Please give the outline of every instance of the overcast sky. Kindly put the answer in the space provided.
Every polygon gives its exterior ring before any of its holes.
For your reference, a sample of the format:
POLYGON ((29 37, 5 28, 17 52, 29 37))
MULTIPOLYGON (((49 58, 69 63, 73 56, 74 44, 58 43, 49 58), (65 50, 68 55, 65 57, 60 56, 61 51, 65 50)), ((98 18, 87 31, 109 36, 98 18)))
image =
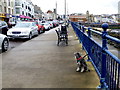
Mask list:
MULTIPOLYGON (((74 13, 86 13, 87 9, 90 13, 91 14, 117 14, 118 12, 118 1, 120 1, 120 0, 67 0, 65 1, 67 1, 67 10, 69 14, 74 13)), ((34 3, 33 4, 39 5, 37 6, 40 6, 43 12, 47 12, 47 10, 52 10, 53 12, 53 10, 56 6, 56 1, 57 3, 57 10, 58 14, 64 14, 65 10, 64 12, 64 2, 65 0, 34 0, 30 0, 34 3)))

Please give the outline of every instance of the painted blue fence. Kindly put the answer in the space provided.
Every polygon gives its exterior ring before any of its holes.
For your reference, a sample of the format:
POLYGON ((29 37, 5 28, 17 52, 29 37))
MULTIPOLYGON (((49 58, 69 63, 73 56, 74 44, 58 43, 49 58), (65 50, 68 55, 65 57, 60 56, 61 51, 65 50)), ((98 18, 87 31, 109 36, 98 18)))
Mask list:
POLYGON ((91 29, 92 28, 87 28, 87 34, 85 31, 86 28, 82 25, 81 25, 76 22, 71 22, 71 24, 75 32, 79 39, 80 43, 82 43, 83 48, 85 49, 89 59, 92 63, 100 79, 100 81, 101 85, 97 88, 106 88, 112 90, 112 89, 116 90, 120 88, 120 59, 114 55, 108 50, 107 45, 107 41, 108 39, 118 43, 119 44, 120 44, 120 40, 116 38, 112 37, 108 35, 107 34, 108 23, 107 25, 106 23, 102 25, 103 31, 102 33, 91 29), (101 45, 94 40, 91 36, 91 32, 93 32, 101 36, 102 38, 102 45, 101 45))

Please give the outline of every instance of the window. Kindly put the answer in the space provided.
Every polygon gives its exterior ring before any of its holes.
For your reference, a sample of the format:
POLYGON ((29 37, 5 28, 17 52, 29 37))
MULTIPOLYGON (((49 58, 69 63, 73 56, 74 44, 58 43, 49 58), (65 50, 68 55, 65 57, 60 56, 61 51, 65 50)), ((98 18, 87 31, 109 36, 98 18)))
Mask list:
POLYGON ((20 14, 20 8, 16 8, 16 14, 20 14))
POLYGON ((0 4, 0 12, 2 12, 2 6, 0 4))
POLYGON ((22 15, 24 15, 24 11, 22 11, 22 15))
POLYGON ((2 26, 6 26, 6 23, 4 22, 2 22, 2 26))
POLYGON ((22 7, 24 7, 24 4, 22 4, 22 7))
POLYGON ((15 4, 15 6, 20 6, 20 2, 18 1, 16 1, 15 4))
POLYGON ((8 9, 8 13, 11 14, 11 11, 9 7, 8 9))
POLYGON ((32 23, 32 26, 36 26, 36 24, 34 23, 32 23))
POLYGON ((10 0, 8 0, 8 6, 10 6, 10 0))
POLYGON ((4 7, 4 12, 6 12, 6 7, 4 7))
POLYGON ((26 8, 27 10, 27 5, 26 8))

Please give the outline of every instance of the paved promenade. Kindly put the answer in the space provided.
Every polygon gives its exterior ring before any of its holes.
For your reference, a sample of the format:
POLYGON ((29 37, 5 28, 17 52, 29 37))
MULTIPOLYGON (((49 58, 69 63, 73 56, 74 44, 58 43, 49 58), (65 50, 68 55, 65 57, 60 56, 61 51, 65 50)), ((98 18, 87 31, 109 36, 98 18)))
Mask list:
POLYGON ((5 53, 3 53, 2 58, 2 87, 5 88, 96 88, 99 84, 99 79, 93 67, 90 62, 87 62, 88 66, 88 67, 91 71, 92 72, 79 73, 81 72, 76 72, 76 62, 74 56, 74 52, 75 52, 79 51, 84 57, 85 53, 81 48, 81 46, 74 33, 71 27, 70 26, 68 33, 69 37, 68 46, 63 45, 57 46, 57 36, 55 30, 56 29, 53 29, 42 34, 37 37, 32 39, 9 51, 5 53))

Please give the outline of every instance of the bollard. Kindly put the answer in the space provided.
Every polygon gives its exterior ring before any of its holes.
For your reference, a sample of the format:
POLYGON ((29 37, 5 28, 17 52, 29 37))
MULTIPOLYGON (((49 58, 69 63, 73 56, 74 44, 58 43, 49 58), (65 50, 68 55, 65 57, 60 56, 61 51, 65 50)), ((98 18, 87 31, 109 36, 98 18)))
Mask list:
POLYGON ((106 23, 105 23, 103 24, 102 25, 103 30, 102 35, 102 68, 101 73, 100 82, 101 86, 100 84, 99 88, 104 89, 108 89, 108 87, 106 83, 105 76, 106 78, 106 56, 105 49, 109 49, 107 47, 107 40, 105 36, 107 35, 108 24, 106 23))

